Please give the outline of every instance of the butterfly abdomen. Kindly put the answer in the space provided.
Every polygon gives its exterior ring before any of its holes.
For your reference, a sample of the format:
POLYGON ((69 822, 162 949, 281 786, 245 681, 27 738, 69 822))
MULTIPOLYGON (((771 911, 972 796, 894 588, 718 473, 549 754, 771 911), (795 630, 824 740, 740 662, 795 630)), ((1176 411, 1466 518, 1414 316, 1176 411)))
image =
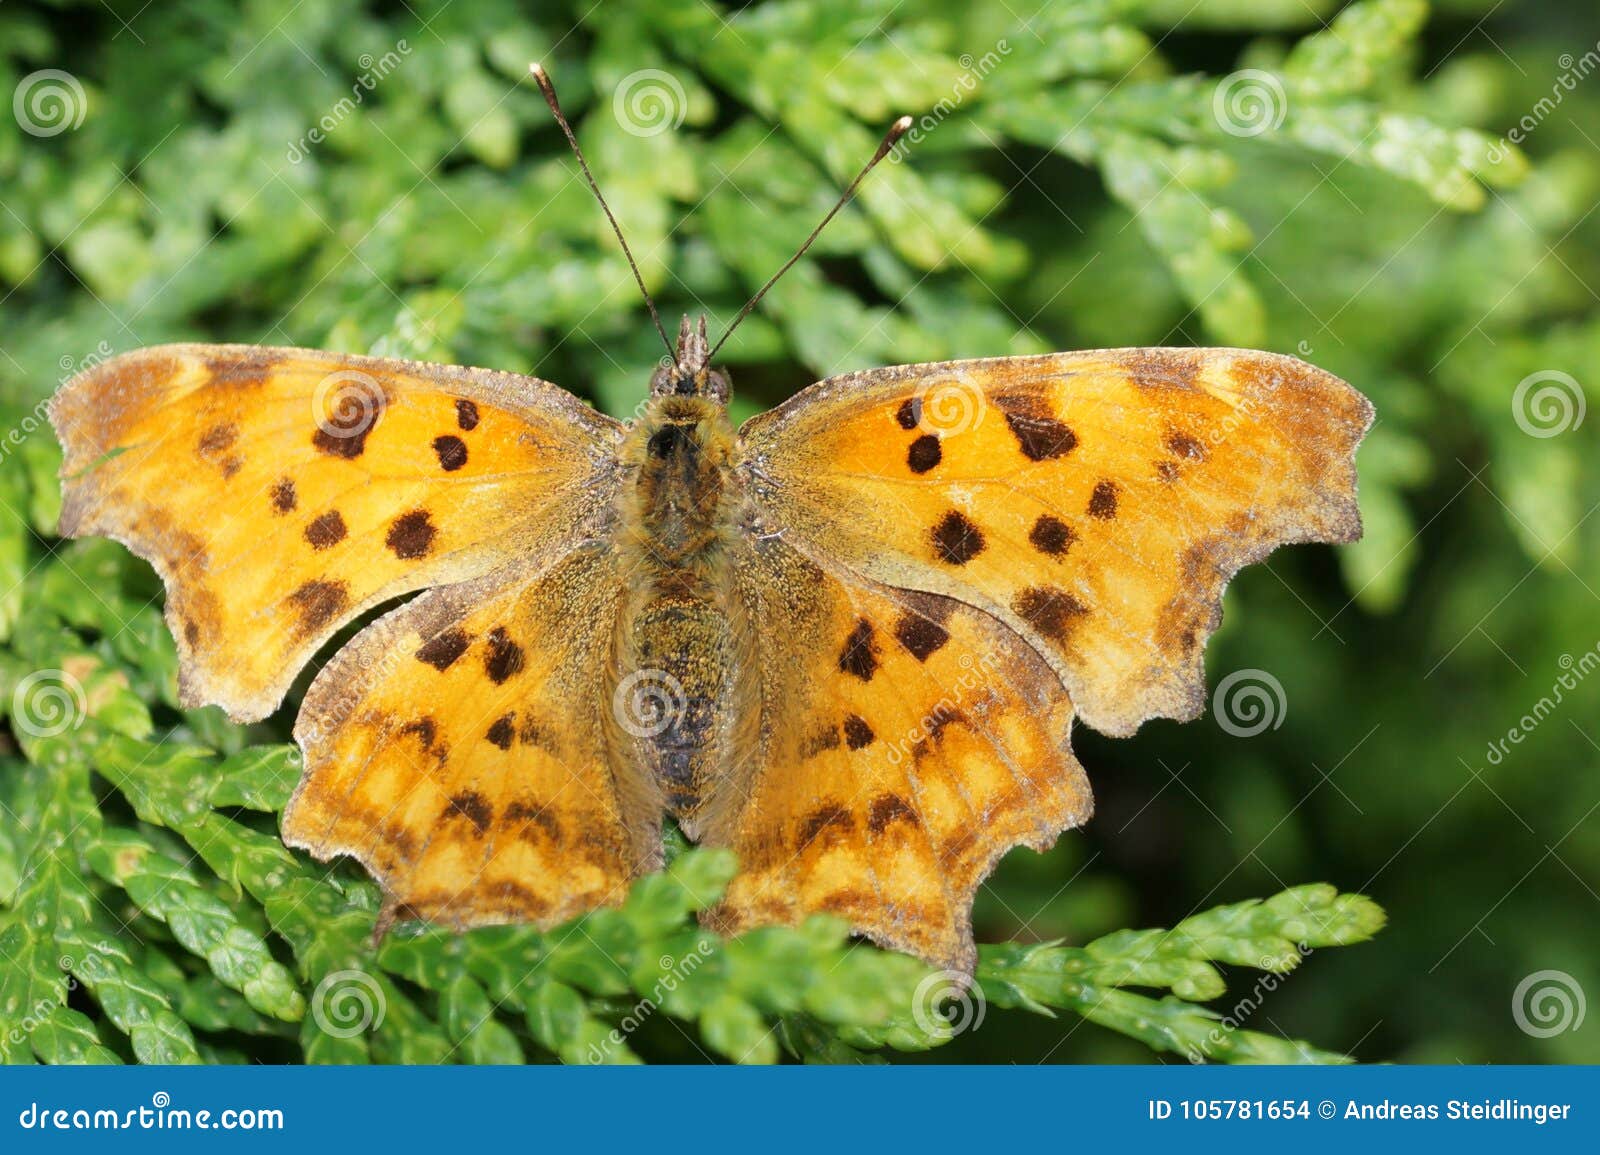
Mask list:
POLYGON ((729 478, 735 440, 723 406, 706 397, 658 396, 631 432, 622 454, 630 476, 620 497, 618 542, 629 583, 627 602, 619 621, 612 703, 625 759, 653 776, 667 809, 690 829, 712 783, 723 774, 731 752, 735 715, 735 671, 742 669, 739 632, 730 613, 732 570, 727 558, 739 497, 729 478))

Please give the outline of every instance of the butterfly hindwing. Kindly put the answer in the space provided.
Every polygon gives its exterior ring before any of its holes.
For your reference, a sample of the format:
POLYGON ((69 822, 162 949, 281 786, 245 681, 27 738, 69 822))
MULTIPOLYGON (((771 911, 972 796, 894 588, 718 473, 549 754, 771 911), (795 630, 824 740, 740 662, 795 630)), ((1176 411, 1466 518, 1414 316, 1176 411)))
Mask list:
POLYGON ((793 923, 812 913, 833 913, 882 944, 969 973, 975 960, 969 913, 976 888, 1003 852, 1020 843, 1046 849, 1060 831, 1086 821, 1092 805, 1088 783, 1068 744, 1072 710, 1049 666, 1007 628, 951 599, 896 590, 830 572, 774 536, 752 541, 737 554, 734 583, 745 615, 770 627, 755 631, 752 676, 743 705, 759 722, 759 736, 712 798, 696 834, 703 843, 734 847, 742 867, 710 922, 725 932, 770 923, 793 923))
POLYGON ((586 542, 550 563, 523 559, 485 578, 426 593, 368 626, 323 669, 307 694, 295 731, 306 758, 304 780, 284 814, 284 839, 324 859, 344 853, 360 859, 383 884, 393 910, 459 927, 517 920, 548 925, 621 899, 631 878, 660 863, 660 802, 649 779, 612 771, 612 717, 605 685, 623 587, 614 554, 600 542, 586 542))
POLYGON ((278 704, 295 674, 339 626, 387 598, 424 588, 478 577, 515 556, 532 554, 569 534, 615 490, 607 464, 622 427, 545 382, 512 374, 282 348, 177 344, 140 350, 94 366, 67 383, 51 404, 51 419, 66 450, 61 534, 113 536, 153 563, 168 586, 167 616, 181 655, 180 687, 185 704, 219 703, 240 721, 261 718, 278 704))
POLYGON ((1191 719, 1203 705, 1202 643, 1219 621, 1221 589, 1236 570, 1285 542, 1352 540, 1360 534, 1353 454, 1373 415, 1368 401, 1340 380, 1293 358, 1238 350, 1130 349, 907 366, 832 377, 743 426, 744 472, 767 532, 780 532, 819 557, 888 586, 943 594, 993 616, 1023 637, 1056 668, 1081 719, 1106 733, 1125 735, 1151 716, 1191 719))

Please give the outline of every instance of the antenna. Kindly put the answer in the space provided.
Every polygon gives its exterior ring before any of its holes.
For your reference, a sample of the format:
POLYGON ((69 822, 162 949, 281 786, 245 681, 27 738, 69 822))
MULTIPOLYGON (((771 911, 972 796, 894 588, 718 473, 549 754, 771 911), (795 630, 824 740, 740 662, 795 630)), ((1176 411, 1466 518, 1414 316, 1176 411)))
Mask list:
POLYGON ((913 124, 912 116, 902 116, 890 127, 873 156, 850 183, 835 204, 793 255, 754 295, 744 306, 707 356, 708 364, 738 326, 754 309, 773 286, 805 253, 838 212, 849 202, 864 179, 888 154, 913 124))
POLYGON ((670 356, 676 361, 676 352, 661 322, 654 302, 644 283, 641 273, 619 225, 601 192, 590 170, 574 133, 560 107, 552 82, 542 65, 536 62, 529 65, 529 69, 554 117, 564 134, 588 184, 617 237, 654 324, 670 356))

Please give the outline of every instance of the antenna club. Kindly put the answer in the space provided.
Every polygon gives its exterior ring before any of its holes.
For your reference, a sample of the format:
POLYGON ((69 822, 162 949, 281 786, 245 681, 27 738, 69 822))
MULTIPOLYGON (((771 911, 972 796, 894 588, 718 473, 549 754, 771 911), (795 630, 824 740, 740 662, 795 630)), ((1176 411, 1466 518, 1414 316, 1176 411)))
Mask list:
POLYGON ((540 62, 532 62, 529 66, 529 72, 539 87, 547 103, 554 110, 559 108, 553 86, 548 74, 540 62))
POLYGON ((891 126, 885 135, 868 167, 870 169, 883 159, 895 146, 898 142, 911 128, 914 122, 910 115, 904 115, 897 119, 891 126))

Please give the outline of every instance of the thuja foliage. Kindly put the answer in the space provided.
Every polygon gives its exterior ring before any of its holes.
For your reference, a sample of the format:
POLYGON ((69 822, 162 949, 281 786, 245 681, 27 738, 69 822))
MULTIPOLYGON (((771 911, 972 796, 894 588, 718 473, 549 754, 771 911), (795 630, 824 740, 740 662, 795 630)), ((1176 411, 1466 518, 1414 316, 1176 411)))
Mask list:
POLYGON ((101 4, 0 9, 0 91, 43 69, 67 70, 81 87, 82 122, 44 135, 0 116, 0 393, 10 431, 0 469, 0 703, 11 723, 0 767, 0 1040, 10 1061, 623 1061, 644 1058, 854 1061, 938 1047, 977 1016, 1056 1015, 1063 1034, 1074 1015, 1184 1059, 1291 1061, 1341 1056, 1242 1026, 1265 983, 1318 949, 1368 938, 1383 920, 1371 901, 1317 885, 1207 911, 1165 930, 1080 936, 1073 944, 985 945, 972 992, 908 959, 854 943, 830 920, 718 941, 693 921, 733 869, 723 854, 687 850, 615 909, 543 934, 517 927, 451 935, 402 927, 373 945, 379 894, 356 869, 323 867, 281 846, 275 820, 299 772, 282 717, 250 729, 179 706, 157 582, 117 545, 55 541, 57 453, 36 407, 64 374, 118 350, 175 338, 292 343, 537 372, 626 417, 659 354, 624 265, 541 104, 521 82, 529 59, 549 67, 665 314, 703 310, 724 323, 811 227, 896 114, 913 114, 917 130, 728 346, 743 413, 778 399, 809 377, 866 365, 1182 338, 1297 350, 1366 388, 1385 417, 1361 456, 1367 540, 1340 555, 1351 587, 1370 611, 1397 605, 1417 562, 1415 497, 1439 462, 1424 435, 1437 404, 1399 366, 1420 347, 1461 416, 1499 439, 1505 530, 1538 561, 1579 521, 1577 446, 1514 440, 1484 416, 1504 401, 1492 385, 1597 344, 1558 268, 1524 271, 1579 220, 1595 174, 1574 163, 1531 169, 1519 151, 1478 130, 1507 84, 1477 59, 1420 76, 1423 0, 1249 4, 1114 0, 1044 5, 798 0, 745 7, 688 0, 524 7, 510 3, 101 4), (1525 317, 1555 317, 1536 338, 1479 345, 1477 317, 1508 300, 1525 317), (1259 32, 1235 62, 1196 69, 1183 55, 1198 36, 1259 32), (1448 238, 1425 261, 1406 244, 1426 227, 1448 238), (1329 324, 1348 309, 1367 331, 1347 344, 1329 324), (1462 342, 1490 376, 1444 358, 1462 342))
MULTIPOLYGON (((357 870, 324 868, 285 849, 273 830, 300 770, 293 746, 261 744, 203 712, 182 717, 172 702, 173 655, 154 601, 114 545, 97 542, 39 556, 23 583, 28 613, 11 624, 0 672, 17 746, 0 781, 5 820, 0 842, 0 1001, 8 1027, 0 1042, 11 1062, 238 1062, 273 1058, 317 1062, 626 1062, 640 1059, 633 1035, 662 1046, 655 1018, 682 1024, 666 1053, 747 1062, 794 1058, 862 1062, 885 1050, 933 1049, 990 1007, 1078 1014, 1167 1052, 1226 1061, 1331 1061, 1341 1056, 1225 1022, 1203 1004, 1225 993, 1216 962, 1286 973, 1311 949, 1365 940, 1383 921, 1372 902, 1315 885, 1197 915, 1170 931, 1119 932, 1084 945, 984 946, 973 990, 911 958, 850 943, 845 926, 827 917, 723 941, 699 928, 692 914, 715 901, 736 866, 726 851, 682 850, 665 872, 638 881, 625 903, 544 933, 517 926, 455 934, 407 927, 373 944, 380 894, 357 870), (182 718, 158 727, 157 714, 182 718)), ((11 482, 6 506, 26 507, 28 494, 11 482)))

